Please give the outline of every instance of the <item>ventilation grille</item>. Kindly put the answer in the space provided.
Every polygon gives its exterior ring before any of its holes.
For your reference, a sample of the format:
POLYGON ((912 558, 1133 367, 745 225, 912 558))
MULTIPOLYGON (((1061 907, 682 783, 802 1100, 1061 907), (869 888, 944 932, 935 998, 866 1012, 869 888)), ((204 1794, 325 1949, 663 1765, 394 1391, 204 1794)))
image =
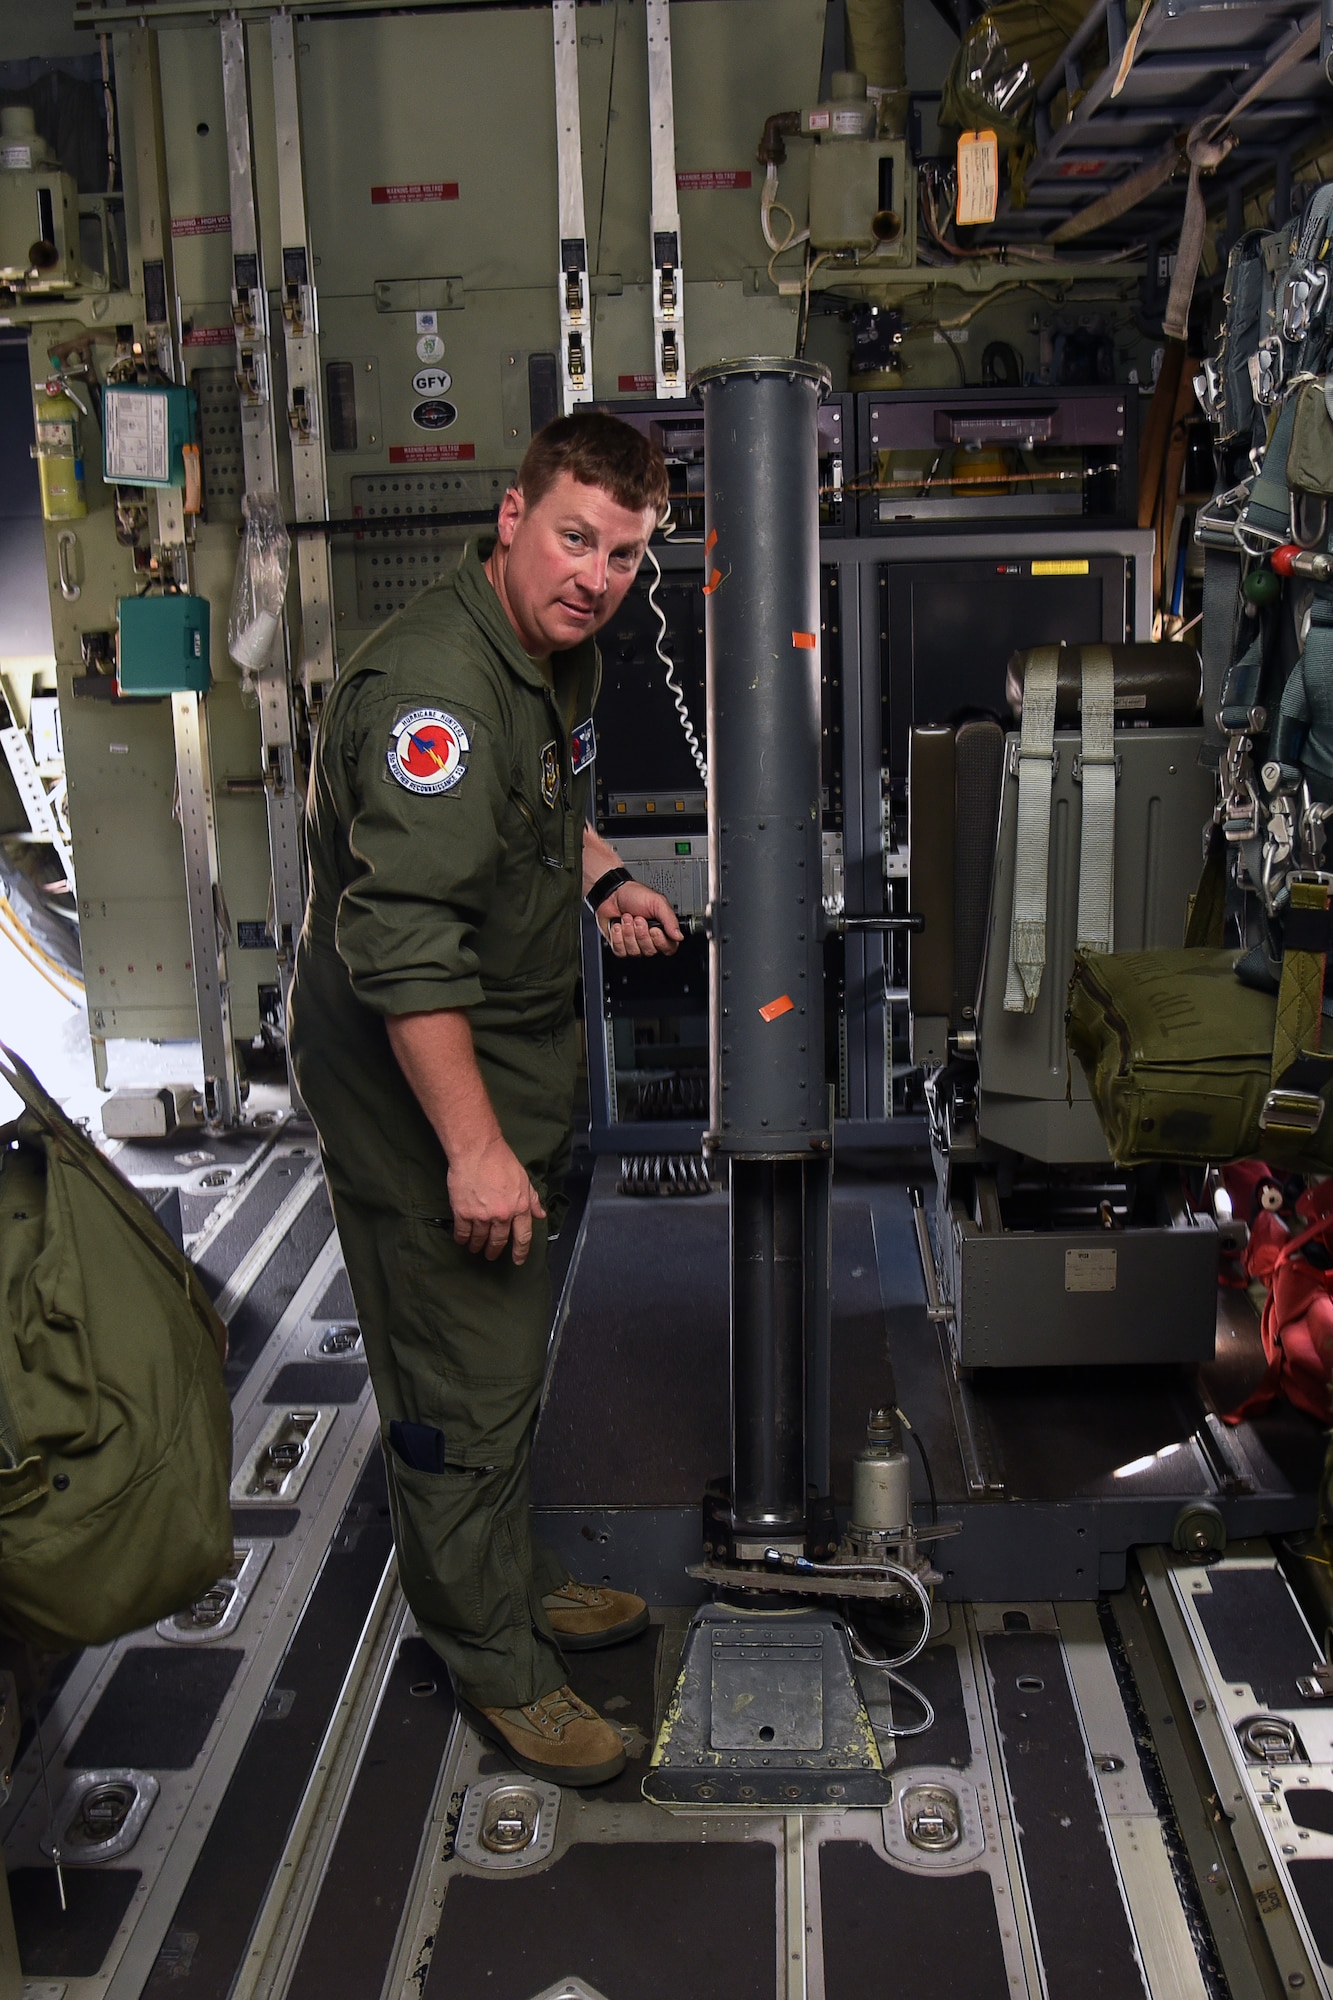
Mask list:
POLYGON ((358 623, 375 625, 409 603, 419 591, 456 568, 466 542, 487 531, 483 523, 411 525, 411 516, 453 512, 494 512, 515 475, 510 471, 453 471, 433 473, 411 471, 397 476, 378 473, 354 476, 350 482, 352 513, 366 519, 402 519, 402 529, 356 538, 355 559, 358 623))
POLYGON ((244 490, 243 441, 239 393, 233 368, 197 368, 190 377, 198 398, 205 518, 212 522, 239 521, 242 517, 242 497, 244 490))

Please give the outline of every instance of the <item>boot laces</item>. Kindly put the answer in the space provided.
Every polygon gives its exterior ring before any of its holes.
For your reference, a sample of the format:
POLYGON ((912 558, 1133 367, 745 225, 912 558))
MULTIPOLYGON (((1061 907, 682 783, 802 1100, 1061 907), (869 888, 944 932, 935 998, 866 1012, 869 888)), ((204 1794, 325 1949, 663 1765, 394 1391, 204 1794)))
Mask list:
POLYGON ((525 1711, 540 1728, 548 1728, 558 1737, 566 1724, 579 1718, 583 1712, 583 1706, 567 1688, 560 1688, 526 1707, 525 1711))
POLYGON ((601 1590, 597 1587, 575 1581, 571 1579, 561 1586, 560 1590, 553 1594, 558 1598, 574 1601, 593 1608, 599 1607, 603 1600, 601 1590))

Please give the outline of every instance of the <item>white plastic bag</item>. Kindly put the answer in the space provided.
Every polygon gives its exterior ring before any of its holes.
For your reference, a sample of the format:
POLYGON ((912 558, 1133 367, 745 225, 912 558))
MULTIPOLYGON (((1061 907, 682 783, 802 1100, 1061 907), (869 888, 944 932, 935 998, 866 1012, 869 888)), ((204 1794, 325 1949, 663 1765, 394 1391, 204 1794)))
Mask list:
POLYGON ((243 499, 244 530, 237 564, 228 623, 228 649, 233 660, 244 669, 257 670, 268 664, 282 611, 290 567, 291 546, 277 494, 246 494, 243 499))

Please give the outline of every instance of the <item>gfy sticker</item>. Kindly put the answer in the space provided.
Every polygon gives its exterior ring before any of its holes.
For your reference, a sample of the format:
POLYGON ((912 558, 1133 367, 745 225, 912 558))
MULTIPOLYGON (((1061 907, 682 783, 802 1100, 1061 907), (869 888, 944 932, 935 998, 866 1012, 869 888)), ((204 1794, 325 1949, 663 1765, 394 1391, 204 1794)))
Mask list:
POLYGON ((596 759, 597 747, 593 721, 589 719, 576 727, 571 736, 571 773, 576 776, 596 759))
POLYGON ((464 727, 449 713, 429 706, 412 710, 395 723, 387 755, 388 768, 395 781, 415 794, 435 794, 450 791, 461 781, 467 768, 464 760, 471 746, 464 727))
POLYGON ((560 778, 557 741, 553 740, 542 748, 540 754, 542 799, 547 808, 554 807, 559 794, 560 778))

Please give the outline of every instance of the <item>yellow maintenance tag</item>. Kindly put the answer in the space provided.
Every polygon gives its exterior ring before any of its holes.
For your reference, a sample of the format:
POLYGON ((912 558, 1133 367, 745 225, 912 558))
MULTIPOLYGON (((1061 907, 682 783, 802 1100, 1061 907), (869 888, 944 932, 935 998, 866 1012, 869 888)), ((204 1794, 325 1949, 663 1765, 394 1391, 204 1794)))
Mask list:
POLYGON ((1051 559, 1033 560, 1031 567, 1032 576, 1048 576, 1085 575, 1089 573, 1089 560, 1084 558, 1051 559))

